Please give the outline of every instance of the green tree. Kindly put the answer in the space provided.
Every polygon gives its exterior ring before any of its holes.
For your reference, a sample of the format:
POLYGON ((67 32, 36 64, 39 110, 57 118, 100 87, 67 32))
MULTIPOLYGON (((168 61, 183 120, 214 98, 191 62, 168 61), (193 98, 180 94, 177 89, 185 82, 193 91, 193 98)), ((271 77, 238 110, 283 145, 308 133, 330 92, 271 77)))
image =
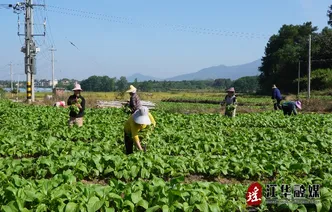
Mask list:
POLYGON ((232 82, 231 79, 215 79, 212 86, 215 88, 220 89, 225 89, 231 86, 232 82))
MULTIPOLYGON (((311 88, 314 90, 322 90, 330 88, 332 88, 332 69, 318 69, 311 73, 311 88)), ((302 77, 300 80, 301 83, 307 84, 308 80, 308 78, 306 77, 302 77)))
POLYGON ((80 83, 83 90, 87 91, 104 92, 114 91, 115 89, 115 78, 110 78, 107 76, 92 76, 85 80, 84 80, 80 83))
POLYGON ((325 27, 321 32, 314 37, 313 45, 315 45, 316 51, 317 52, 313 55, 314 61, 312 61, 312 69, 323 69, 330 68, 332 63, 331 64, 332 52, 332 29, 327 27, 325 27))
POLYGON ((330 5, 328 10, 327 13, 328 19, 328 23, 331 27, 332 25, 332 5, 330 5))
POLYGON ((145 81, 141 83, 140 84, 138 88, 140 91, 147 92, 152 91, 153 85, 151 80, 147 81, 145 81))
POLYGON ((136 77, 133 83, 133 86, 136 87, 138 87, 138 83, 139 85, 138 80, 136 77))
POLYGON ((125 91, 128 87, 128 82, 126 78, 127 77, 121 76, 119 80, 116 82, 117 90, 120 91, 125 91))
MULTIPOLYGON (((307 22, 302 25, 283 25, 277 34, 272 36, 269 40, 265 49, 265 55, 262 59, 262 66, 258 69, 261 73, 259 79, 260 88, 270 94, 272 84, 277 84, 280 89, 288 92, 295 91, 297 87, 294 81, 297 78, 298 64, 299 59, 307 58, 308 40, 309 35, 312 34, 313 38, 312 49, 312 55, 316 55, 318 50, 317 39, 317 27, 312 26, 311 22, 307 22)), ((301 66, 301 73, 308 68, 305 66, 301 66)))
POLYGON ((238 79, 233 82, 232 86, 235 87, 235 88, 237 92, 246 93, 256 93, 259 88, 259 78, 256 76, 247 76, 238 79))

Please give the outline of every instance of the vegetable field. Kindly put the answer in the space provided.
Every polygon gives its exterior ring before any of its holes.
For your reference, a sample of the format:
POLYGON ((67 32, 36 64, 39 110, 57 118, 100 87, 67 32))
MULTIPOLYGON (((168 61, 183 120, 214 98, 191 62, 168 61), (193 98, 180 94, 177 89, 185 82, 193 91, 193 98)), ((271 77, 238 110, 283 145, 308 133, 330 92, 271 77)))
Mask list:
POLYGON ((130 156, 124 155, 123 124, 129 116, 120 109, 87 109, 83 128, 67 127, 68 109, 41 106, 31 106, 4 101, 0 101, 0 211, 180 211, 246 211, 246 192, 250 183, 256 181, 264 185, 268 183, 283 184, 321 184, 321 199, 314 205, 266 205, 264 197, 262 205, 258 209, 262 211, 276 211, 281 208, 290 211, 331 211, 332 193, 332 115, 307 114, 294 117, 283 117, 282 112, 255 114, 240 114, 232 120, 218 114, 192 114, 188 115, 167 113, 161 110, 151 111, 157 122, 155 131, 142 141, 147 144, 147 153, 137 151, 130 156))

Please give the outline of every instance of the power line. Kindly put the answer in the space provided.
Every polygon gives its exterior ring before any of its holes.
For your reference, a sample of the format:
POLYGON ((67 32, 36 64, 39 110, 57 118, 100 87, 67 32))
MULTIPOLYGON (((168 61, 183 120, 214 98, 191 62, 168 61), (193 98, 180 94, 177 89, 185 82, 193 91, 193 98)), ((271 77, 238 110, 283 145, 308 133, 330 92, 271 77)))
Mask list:
POLYGON ((52 9, 46 8, 47 11, 63 14, 80 17, 92 19, 101 20, 112 22, 119 23, 134 25, 138 25, 142 27, 159 27, 163 26, 171 29, 176 31, 180 31, 191 32, 199 34, 205 34, 221 36, 241 37, 246 38, 268 38, 271 36, 270 35, 254 33, 239 32, 229 31, 225 31, 214 29, 202 28, 186 26, 181 25, 163 24, 158 23, 152 24, 142 24, 138 23, 130 22, 125 18, 111 16, 100 14, 95 13, 87 12, 71 9, 64 8, 53 6, 48 6, 56 9, 52 9), (66 10, 72 12, 61 11, 58 9, 66 10), (100 17, 92 16, 93 15, 97 15, 102 17, 100 17), (57 9, 59 10, 54 10, 57 9), (78 13, 73 13, 76 12, 78 13), (80 13, 82 14, 77 14, 80 13))
POLYGON ((92 61, 102 68, 102 66, 94 59, 92 58, 94 57, 89 56, 76 46, 74 42, 70 41, 66 36, 65 38, 71 45, 77 49, 77 51, 78 51, 84 56, 88 59, 92 61))
POLYGON ((46 5, 49 7, 56 9, 65 10, 75 12, 88 14, 90 15, 101 16, 114 19, 120 19, 128 21, 132 21, 132 19, 124 17, 114 16, 98 13, 91 12, 85 11, 74 9, 60 7, 52 5, 46 5))
MULTIPOLYGON (((250 35, 255 36, 271 36, 270 34, 256 33, 238 32, 222 30, 213 29, 196 27, 181 25, 164 24, 158 23, 154 23, 157 25, 163 25, 171 27, 184 28, 190 29, 193 30, 206 31, 210 31, 222 33, 229 33, 238 34, 242 34, 250 36, 250 35)), ((116 19, 125 20, 123 21, 119 21, 120 23, 124 23, 124 21, 128 21, 126 22, 127 24, 129 20, 130 21, 129 24, 134 24, 133 20, 129 18, 117 16, 112 16, 104 14, 91 12, 74 9, 67 8, 50 5, 49 6, 49 7, 57 9, 70 11, 73 12, 82 13, 90 15, 106 17, 112 19, 116 19)))
POLYGON ((11 9, 13 5, 9 4, 0 4, 0 9, 11 9))
MULTIPOLYGON (((40 69, 45 71, 41 71, 41 72, 45 73, 46 68, 47 69, 51 68, 49 66, 45 67, 44 67, 47 61, 48 64, 48 61, 52 60, 51 53, 50 55, 49 49, 54 47, 55 45, 56 47, 55 42, 53 37, 51 23, 50 25, 50 20, 46 9, 45 8, 38 7, 40 8, 36 8, 36 14, 40 21, 44 21, 44 25, 46 25, 45 33, 46 32, 43 42, 43 44, 39 47, 44 47, 37 56, 38 60, 38 61, 42 61, 45 63, 39 63, 37 64, 38 68, 38 72, 40 75, 40 69)), ((43 5, 47 5, 45 0, 35 0, 39 4, 43 3, 43 5)))
MULTIPOLYGON (((47 12, 46 7, 44 7, 45 15, 46 15, 46 19, 48 23, 47 27, 49 28, 50 35, 52 43, 53 46, 56 47, 55 42, 53 36, 52 29, 49 17, 47 12)), ((45 6, 46 4, 46 0, 43 0, 44 4, 45 6)))
MULTIPOLYGON (((9 64, 5 64, 7 65, 0 66, 0 71, 8 71, 8 68, 6 68, 10 65, 9 64)), ((13 61, 12 66, 19 66, 25 64, 23 63, 14 63, 13 61)))
MULTIPOLYGON (((4 75, 0 75, 1 77, 2 78, 10 76, 10 74, 2 74, 4 75)), ((11 81, 9 80, 8 80, 0 79, 0 81, 11 81)))

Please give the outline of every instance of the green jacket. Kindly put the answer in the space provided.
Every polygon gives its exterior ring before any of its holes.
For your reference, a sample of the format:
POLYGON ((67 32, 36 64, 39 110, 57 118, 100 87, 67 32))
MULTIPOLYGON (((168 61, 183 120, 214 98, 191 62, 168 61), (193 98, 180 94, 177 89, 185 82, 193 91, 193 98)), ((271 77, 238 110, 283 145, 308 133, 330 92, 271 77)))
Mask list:
POLYGON ((297 112, 296 107, 297 109, 295 102, 289 101, 291 102, 285 102, 282 104, 282 108, 285 110, 291 111, 295 114, 293 115, 297 115, 297 112))

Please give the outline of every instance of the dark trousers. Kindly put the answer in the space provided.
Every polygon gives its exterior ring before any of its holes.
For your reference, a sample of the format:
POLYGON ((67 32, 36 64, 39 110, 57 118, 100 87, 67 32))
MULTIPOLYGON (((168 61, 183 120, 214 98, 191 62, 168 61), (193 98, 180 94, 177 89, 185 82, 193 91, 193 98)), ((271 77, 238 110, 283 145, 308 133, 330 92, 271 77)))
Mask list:
POLYGON ((292 109, 286 106, 282 106, 282 108, 284 115, 291 115, 292 113, 292 109))
POLYGON ((130 136, 125 133, 124 134, 124 139, 126 151, 127 156, 128 155, 133 153, 133 144, 134 146, 133 139, 130 137, 132 136, 130 136))
POLYGON ((281 111, 282 107, 280 104, 281 100, 282 99, 277 99, 277 103, 274 104, 274 109, 276 110, 280 109, 281 111))

